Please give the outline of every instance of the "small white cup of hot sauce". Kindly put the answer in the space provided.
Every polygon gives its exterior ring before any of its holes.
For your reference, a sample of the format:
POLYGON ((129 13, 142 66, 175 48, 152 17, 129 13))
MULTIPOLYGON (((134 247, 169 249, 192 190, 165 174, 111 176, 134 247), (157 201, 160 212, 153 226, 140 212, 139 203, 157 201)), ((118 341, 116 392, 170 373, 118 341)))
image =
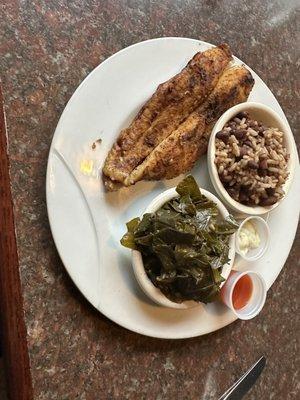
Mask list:
POLYGON ((221 298, 224 304, 227 305, 238 318, 244 320, 248 320, 257 316, 265 304, 267 289, 265 281, 259 273, 252 271, 247 271, 241 272, 232 270, 225 284, 221 289, 221 298))

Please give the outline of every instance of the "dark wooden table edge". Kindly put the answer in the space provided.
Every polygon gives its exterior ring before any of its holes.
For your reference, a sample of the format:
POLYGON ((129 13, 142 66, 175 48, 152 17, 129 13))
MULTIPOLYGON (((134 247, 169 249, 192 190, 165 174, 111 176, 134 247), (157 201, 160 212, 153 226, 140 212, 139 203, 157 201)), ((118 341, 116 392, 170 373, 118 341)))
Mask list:
POLYGON ((27 335, 24 318, 23 301, 19 269, 19 263, 15 231, 13 205, 10 182, 9 167, 5 116, 3 106, 3 96, 0 80, 0 313, 0 327, 8 391, 8 396, 10 400, 33 400, 33 394, 27 343, 27 335))

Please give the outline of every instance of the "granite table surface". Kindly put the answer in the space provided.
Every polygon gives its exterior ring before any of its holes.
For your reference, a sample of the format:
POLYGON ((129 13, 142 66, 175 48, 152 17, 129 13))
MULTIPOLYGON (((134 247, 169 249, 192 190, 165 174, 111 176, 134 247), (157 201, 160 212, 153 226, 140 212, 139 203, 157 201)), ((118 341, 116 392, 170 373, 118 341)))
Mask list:
POLYGON ((48 223, 45 198, 45 175, 49 148, 58 119, 74 90, 93 68, 118 50, 139 41, 162 36, 179 36, 196 38, 213 43, 228 42, 234 53, 258 73, 274 93, 286 114, 295 136, 299 150, 300 141, 299 122, 299 55, 300 41, 299 26, 300 14, 297 0, 206 0, 150 0, 112 0, 108 1, 84 0, 2 0, 0 20, 1 77, 3 86, 8 131, 11 183, 13 196, 22 289, 34 399, 81 400, 116 399, 215 399, 261 355, 267 356, 267 366, 261 378, 245 398, 249 400, 260 399, 297 399, 300 391, 299 300, 300 235, 299 230, 285 266, 269 292, 265 308, 255 320, 247 322, 238 321, 215 333, 188 340, 157 340, 134 334, 118 326, 93 309, 73 285, 61 262, 54 245, 48 223))

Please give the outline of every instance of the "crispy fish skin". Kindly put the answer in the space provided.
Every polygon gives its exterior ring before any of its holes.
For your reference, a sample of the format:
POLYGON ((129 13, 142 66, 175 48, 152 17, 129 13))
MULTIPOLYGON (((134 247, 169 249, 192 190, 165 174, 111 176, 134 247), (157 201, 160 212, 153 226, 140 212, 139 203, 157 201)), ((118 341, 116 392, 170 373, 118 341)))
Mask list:
POLYGON ((107 177, 105 180, 109 190, 109 180, 116 181, 123 183, 131 172, 135 168, 141 163, 162 140, 172 133, 178 126, 195 108, 201 104, 213 89, 222 73, 232 59, 231 53, 228 45, 224 44, 206 51, 197 53, 181 72, 166 82, 160 85, 149 101, 144 105, 129 127, 121 131, 119 138, 110 151, 105 161, 103 169, 103 174, 107 177))
POLYGON ((174 132, 158 145, 144 161, 131 174, 125 182, 126 185, 131 185, 140 180, 151 180, 170 179, 188 171, 192 168, 197 159, 206 152, 208 142, 212 127, 218 118, 229 108, 239 103, 246 101, 253 86, 254 81, 250 72, 243 66, 229 68, 224 72, 215 88, 204 103, 189 116, 174 132))

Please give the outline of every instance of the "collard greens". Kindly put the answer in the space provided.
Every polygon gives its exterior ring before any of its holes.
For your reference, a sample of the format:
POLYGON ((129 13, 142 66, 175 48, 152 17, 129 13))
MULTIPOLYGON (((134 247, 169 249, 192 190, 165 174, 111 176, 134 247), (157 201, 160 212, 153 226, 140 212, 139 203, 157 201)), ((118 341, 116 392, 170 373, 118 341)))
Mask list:
POLYGON ((229 251, 229 238, 236 230, 238 226, 236 222, 231 216, 226 219, 222 219, 215 203, 209 200, 202 194, 193 176, 187 176, 176 188, 179 196, 167 202, 156 213, 146 214, 141 218, 136 218, 127 223, 127 232, 121 240, 121 244, 126 247, 139 250, 142 254, 145 269, 153 284, 157 287, 171 300, 179 303, 186 300, 193 300, 207 303, 215 300, 220 290, 220 283, 224 280, 221 275, 222 266, 229 261, 228 255, 229 251))

